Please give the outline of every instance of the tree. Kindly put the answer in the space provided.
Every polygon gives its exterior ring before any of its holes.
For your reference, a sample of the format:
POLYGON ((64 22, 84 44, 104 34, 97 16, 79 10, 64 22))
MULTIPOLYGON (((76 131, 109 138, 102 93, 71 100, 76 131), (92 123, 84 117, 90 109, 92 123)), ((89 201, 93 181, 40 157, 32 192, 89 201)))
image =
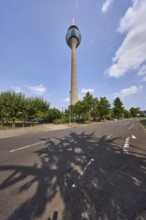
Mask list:
POLYGON ((4 104, 3 96, 1 94, 0 96, 0 117, 1 125, 3 125, 5 116, 5 108, 3 104, 4 104))
POLYGON ((85 101, 87 108, 88 116, 89 118, 94 116, 91 115, 98 115, 96 114, 94 113, 96 112, 97 114, 97 110, 98 112, 97 107, 99 102, 98 99, 93 97, 88 91, 84 97, 83 96, 83 101, 85 101))
POLYGON ((118 118, 119 120, 122 116, 123 112, 124 108, 123 109, 123 104, 119 97, 117 97, 116 99, 115 97, 113 111, 114 117, 118 118))
POLYGON ((0 100, 1 100, 0 107, 1 105, 0 110, 1 117, 0 115, 0 117, 2 121, 2 122, 7 121, 7 122, 12 121, 12 126, 15 127, 15 121, 16 119, 19 115, 20 110, 21 106, 21 100, 23 99, 23 95, 20 93, 18 94, 14 92, 10 91, 5 91, 7 92, 2 92, 0 96, 1 97, 0 100))
POLYGON ((95 119, 100 116, 99 115, 98 107, 94 107, 91 111, 91 117, 95 119))
POLYGON ((132 107, 131 106, 130 111, 132 117, 137 117, 139 113, 139 108, 136 108, 132 107))
POLYGON ((5 122, 3 121, 9 122, 11 121, 12 122, 12 126, 15 126, 15 120, 18 119, 24 119, 24 125, 25 123, 26 118, 32 119, 37 118, 41 118, 45 119, 47 111, 48 111, 49 107, 49 103, 40 98, 36 97, 37 98, 25 98, 25 96, 21 93, 16 93, 12 91, 7 91, 5 92, 1 92, 0 95, 0 119, 2 124, 5 122))
POLYGON ((94 99, 92 95, 91 95, 88 91, 84 97, 83 96, 83 101, 85 101, 88 107, 88 111, 92 109, 94 105, 94 99))
POLYGON ((130 118, 131 116, 131 115, 130 111, 129 111, 125 109, 123 110, 124 118, 130 118))
POLYGON ((58 109, 54 108, 52 109, 50 109, 48 110, 47 121, 52 123, 55 119, 60 119, 62 115, 60 111, 58 109))
POLYGON ((101 97, 98 105, 98 109, 100 117, 100 118, 104 118, 106 115, 110 113, 110 106, 109 101, 105 98, 107 97, 102 97, 102 99, 101 97))
POLYGON ((89 105, 88 104, 84 99, 83 101, 79 101, 76 103, 75 104, 72 108, 72 115, 76 118, 80 118, 85 119, 86 112, 87 114, 89 110, 89 105))

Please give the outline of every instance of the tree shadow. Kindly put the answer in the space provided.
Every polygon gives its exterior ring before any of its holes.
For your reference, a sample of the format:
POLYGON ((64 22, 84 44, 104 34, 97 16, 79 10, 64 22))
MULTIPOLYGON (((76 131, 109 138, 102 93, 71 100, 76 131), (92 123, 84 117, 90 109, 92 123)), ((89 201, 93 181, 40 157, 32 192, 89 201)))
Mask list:
POLYGON ((123 153, 122 148, 119 148, 116 143, 120 138, 109 139, 105 136, 97 138, 94 133, 87 134, 84 132, 78 134, 72 131, 63 138, 45 139, 40 139, 45 142, 45 146, 39 150, 32 152, 39 158, 40 164, 35 164, 32 166, 0 166, 0 171, 11 171, 11 173, 0 185, 0 190, 4 190, 17 184, 23 183, 18 187, 18 194, 24 192, 31 188, 35 182, 37 186, 35 193, 18 207, 7 219, 12 220, 20 219, 23 220, 31 220, 36 218, 40 219, 46 219, 51 220, 51 217, 45 218, 43 216, 48 205, 55 200, 59 193, 58 201, 62 201, 64 205, 64 209, 54 211, 53 220, 58 220, 58 211, 63 213, 59 219, 66 220, 100 220, 104 219, 117 220, 131 219, 135 215, 137 211, 141 211, 146 208, 146 158, 144 154, 140 159, 134 155, 128 155, 123 153), (23 182, 28 176, 32 176, 28 181, 23 182), (94 161, 87 167, 92 158, 94 161), (83 169, 85 172, 81 176, 83 169))
POLYGON ((58 219, 58 212, 56 210, 53 214, 53 215, 52 219, 49 217, 48 220, 56 220, 58 219))

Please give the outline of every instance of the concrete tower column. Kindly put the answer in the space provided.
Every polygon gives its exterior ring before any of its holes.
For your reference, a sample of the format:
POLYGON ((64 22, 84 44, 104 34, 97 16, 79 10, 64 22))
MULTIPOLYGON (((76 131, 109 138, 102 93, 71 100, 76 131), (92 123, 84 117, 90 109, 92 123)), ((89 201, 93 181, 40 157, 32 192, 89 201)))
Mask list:
POLYGON ((71 51, 71 97, 70 104, 73 105, 77 102, 78 102, 78 85, 77 74, 76 59, 76 47, 78 42, 76 38, 74 37, 73 36, 70 40, 69 44, 70 44, 72 50, 71 51))
POLYGON ((78 83, 77 76, 76 59, 76 49, 80 44, 81 40, 81 36, 80 32, 78 28, 74 23, 74 19, 73 21, 73 24, 69 27, 66 36, 66 41, 68 45, 71 49, 71 82, 70 99, 70 105, 74 105, 77 101, 78 103, 78 83))

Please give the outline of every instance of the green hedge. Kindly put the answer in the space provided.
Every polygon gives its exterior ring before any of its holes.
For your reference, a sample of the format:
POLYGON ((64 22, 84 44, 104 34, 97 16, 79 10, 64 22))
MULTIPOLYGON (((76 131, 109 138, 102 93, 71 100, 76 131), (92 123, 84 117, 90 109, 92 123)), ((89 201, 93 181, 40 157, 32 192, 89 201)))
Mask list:
POLYGON ((146 128, 146 119, 142 120, 141 121, 142 125, 146 128))

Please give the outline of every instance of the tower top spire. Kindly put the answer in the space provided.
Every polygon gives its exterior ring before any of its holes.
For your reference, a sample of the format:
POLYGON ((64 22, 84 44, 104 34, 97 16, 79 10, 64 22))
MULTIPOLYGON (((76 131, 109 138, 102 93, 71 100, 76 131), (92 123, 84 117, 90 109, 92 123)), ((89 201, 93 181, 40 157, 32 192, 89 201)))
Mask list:
POLYGON ((75 25, 74 19, 74 15, 72 18, 72 25, 75 25))

